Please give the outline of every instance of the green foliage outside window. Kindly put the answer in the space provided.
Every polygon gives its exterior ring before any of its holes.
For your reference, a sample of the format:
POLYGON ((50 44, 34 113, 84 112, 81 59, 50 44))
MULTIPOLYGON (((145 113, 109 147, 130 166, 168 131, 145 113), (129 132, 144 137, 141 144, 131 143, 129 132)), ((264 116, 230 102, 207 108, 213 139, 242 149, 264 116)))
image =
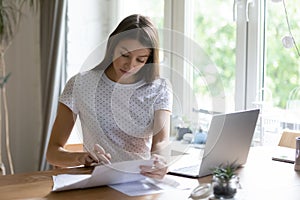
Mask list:
MULTIPOLYGON (((221 77, 223 86, 225 90, 225 95, 231 94, 233 92, 235 84, 235 65, 236 25, 232 18, 232 12, 225 12, 221 9, 231 11, 233 6, 227 1, 217 0, 214 1, 195 1, 195 17, 194 21, 195 25, 194 38, 199 45, 206 53, 211 61, 217 68, 221 77), (225 17, 221 16, 223 15, 228 15, 225 17)), ((215 92, 206 90, 208 89, 198 84, 202 78, 198 74, 194 74, 194 92, 197 93, 204 94, 208 92, 215 92)), ((212 85, 211 88, 215 88, 215 85, 212 85)), ((214 91, 218 93, 218 90, 214 91)))
MULTIPOLYGON (((267 10, 266 45, 267 50, 266 53, 266 76, 265 85, 272 93, 273 105, 278 107, 285 108, 289 97, 290 92, 296 87, 298 87, 300 82, 299 75, 299 66, 300 68, 299 56, 296 51, 295 47, 290 49, 284 48, 281 42, 281 38, 286 35, 289 35, 287 22, 286 21, 284 8, 282 3, 275 4, 273 3, 268 3, 267 10)), ((299 4, 299 0, 290 0, 286 2, 288 17, 292 33, 295 38, 296 44, 300 39, 300 14, 295 5, 299 4)))
MULTIPOLYGON (((271 95, 272 99, 272 103, 274 107, 286 108, 286 104, 290 93, 295 87, 299 87, 300 79, 300 66, 299 57, 295 48, 287 49, 282 46, 281 38, 286 35, 289 35, 288 28, 282 3, 273 3, 267 0, 265 46, 266 51, 264 77, 264 87, 271 95)), ((199 44, 217 67, 221 76, 226 93, 230 90, 234 89, 235 79, 235 63, 236 25, 232 18, 232 12, 228 12, 229 19, 222 18, 220 10, 216 10, 218 6, 225 10, 231 11, 232 8, 228 1, 216 0, 204 5, 203 1, 194 1, 199 3, 197 11, 195 8, 195 32, 194 38, 199 44)), ((296 42, 300 40, 300 12, 297 11, 297 6, 293 6, 299 4, 299 0, 289 0, 286 5, 291 29, 296 42)), ((206 88, 195 84, 194 92, 199 93, 203 93, 207 92, 206 88)), ((195 73, 194 83, 199 83, 199 75, 195 73)))

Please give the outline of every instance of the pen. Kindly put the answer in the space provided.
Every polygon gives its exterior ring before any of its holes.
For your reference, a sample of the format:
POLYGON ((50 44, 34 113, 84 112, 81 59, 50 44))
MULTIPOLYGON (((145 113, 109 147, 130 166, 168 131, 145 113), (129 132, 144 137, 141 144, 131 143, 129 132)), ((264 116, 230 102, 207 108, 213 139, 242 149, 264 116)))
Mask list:
POLYGON ((81 139, 83 146, 83 147, 87 153, 88 152, 91 155, 94 160, 98 162, 98 163, 93 164, 93 165, 97 165, 101 164, 105 165, 107 164, 111 164, 110 160, 104 155, 107 154, 104 149, 103 147, 98 144, 95 144, 94 146, 94 150, 92 151, 87 147, 83 141, 82 135, 77 132, 78 133, 77 136, 81 139), (96 155, 94 154, 97 154, 98 152, 99 154, 103 159, 101 159, 96 155))
POLYGON ((84 145, 85 150, 91 155, 93 159, 98 161, 98 163, 91 164, 93 165, 93 166, 101 164, 105 165, 110 164, 111 164, 110 160, 105 156, 106 153, 104 149, 99 144, 95 144, 94 149, 94 151, 91 151, 84 145))
POLYGON ((111 164, 110 159, 109 161, 110 156, 109 154, 105 152, 104 148, 98 144, 95 144, 94 147, 94 151, 96 154, 97 158, 101 160, 100 163, 111 164))

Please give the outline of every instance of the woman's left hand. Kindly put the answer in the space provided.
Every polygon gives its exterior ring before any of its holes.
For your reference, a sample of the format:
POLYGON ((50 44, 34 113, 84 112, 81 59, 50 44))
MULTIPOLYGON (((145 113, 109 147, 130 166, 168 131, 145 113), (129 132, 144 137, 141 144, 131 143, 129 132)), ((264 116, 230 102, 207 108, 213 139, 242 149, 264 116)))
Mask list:
POLYGON ((151 159, 154 160, 153 165, 151 166, 141 165, 140 167, 141 171, 140 173, 145 176, 156 179, 163 179, 168 170, 167 162, 166 161, 164 157, 160 155, 154 154, 153 154, 151 159))

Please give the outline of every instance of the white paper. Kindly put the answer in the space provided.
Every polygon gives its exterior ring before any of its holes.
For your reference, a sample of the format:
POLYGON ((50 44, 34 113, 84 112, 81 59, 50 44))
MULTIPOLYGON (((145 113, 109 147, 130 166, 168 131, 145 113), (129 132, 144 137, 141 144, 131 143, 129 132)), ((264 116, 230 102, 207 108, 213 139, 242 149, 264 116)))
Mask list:
POLYGON ((187 190, 191 189, 195 187, 195 185, 190 182, 182 181, 182 179, 184 178, 167 175, 161 180, 157 180, 148 178, 132 182, 110 185, 108 186, 110 187, 129 196, 134 196, 147 195, 159 193, 168 191, 177 190, 187 190))
POLYGON ((54 184, 52 190, 53 191, 60 191, 73 189, 93 187, 98 186, 114 184, 124 183, 136 181, 140 180, 145 179, 145 176, 141 175, 139 166, 144 165, 153 166, 153 160, 133 160, 131 161, 127 161, 115 163, 108 165, 102 165, 96 166, 92 174, 87 175, 85 174, 62 174, 55 176, 53 176, 53 180, 54 184))
POLYGON ((274 151, 273 154, 272 159, 275 160, 285 162, 294 163, 295 161, 295 151, 296 153, 295 149, 289 148, 288 147, 276 146, 273 151, 274 151))

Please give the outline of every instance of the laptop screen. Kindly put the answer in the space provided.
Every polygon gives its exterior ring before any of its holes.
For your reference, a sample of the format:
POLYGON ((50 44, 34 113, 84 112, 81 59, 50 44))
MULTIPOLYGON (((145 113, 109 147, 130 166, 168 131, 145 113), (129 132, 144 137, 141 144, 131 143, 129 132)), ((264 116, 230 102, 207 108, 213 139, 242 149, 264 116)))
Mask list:
POLYGON ((196 176, 197 177, 208 175, 212 173, 212 168, 216 167, 222 164, 230 163, 234 162, 239 165, 245 165, 255 129, 259 113, 259 109, 255 109, 253 110, 247 110, 230 113, 215 115, 212 118, 208 132, 206 144, 204 149, 200 149, 192 145, 193 144, 184 145, 179 141, 173 143, 172 152, 176 151, 181 153, 177 153, 177 156, 171 156, 177 159, 173 159, 170 168, 170 174, 191 176, 192 177, 196 176), (196 166, 193 172, 186 172, 188 168, 192 168, 192 166, 196 166), (182 147, 178 151, 178 146, 182 147))

